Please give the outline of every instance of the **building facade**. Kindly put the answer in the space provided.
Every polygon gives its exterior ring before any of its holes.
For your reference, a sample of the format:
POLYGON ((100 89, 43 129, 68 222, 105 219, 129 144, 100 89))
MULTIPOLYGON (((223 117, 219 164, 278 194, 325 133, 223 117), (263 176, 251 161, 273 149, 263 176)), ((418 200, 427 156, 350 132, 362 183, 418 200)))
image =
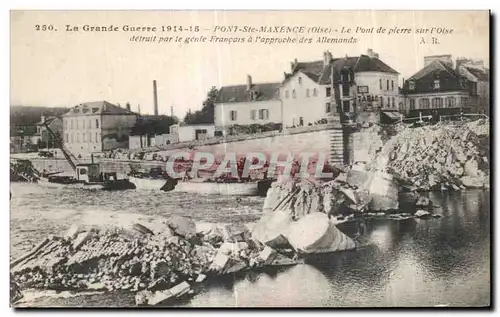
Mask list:
POLYGON ((191 125, 178 124, 170 126, 170 135, 179 142, 185 142, 197 140, 203 140, 213 138, 215 135, 215 125, 205 124, 197 124, 191 125))
POLYGON ((67 149, 75 155, 87 156, 91 154, 117 148, 128 148, 128 140, 131 129, 136 123, 137 118, 136 114, 105 101, 83 103, 73 107, 70 111, 63 115, 63 127, 64 143, 67 149))
POLYGON ((340 117, 346 114, 355 114, 359 112, 375 109, 390 110, 398 110, 399 100, 398 78, 400 74, 378 58, 378 54, 369 49, 367 55, 352 57, 333 58, 332 54, 327 50, 323 55, 323 60, 310 62, 300 62, 296 60, 291 63, 291 73, 285 73, 285 78, 280 88, 280 97, 283 101, 284 117, 284 126, 293 126, 310 125, 320 121, 328 120, 333 117, 340 117))
POLYGON ((470 112, 470 108, 471 82, 465 77, 461 75, 457 68, 453 68, 453 63, 451 55, 440 55, 436 56, 428 56, 424 57, 424 68, 419 71, 405 81, 403 87, 404 99, 404 106, 406 114, 411 117, 421 114, 426 115, 436 112, 440 114, 453 114, 463 112, 470 112))
POLYGON ((279 99, 278 92, 279 83, 268 83, 254 84, 250 75, 247 75, 247 85, 224 86, 220 88, 215 104, 214 115, 215 129, 225 134, 233 127, 238 125, 241 126, 257 124, 262 125, 273 123, 278 124, 282 122, 282 104, 279 99))
POLYGON ((484 113, 489 114, 490 106, 490 74, 489 69, 484 66, 484 62, 481 60, 475 60, 464 58, 460 58, 456 60, 456 66, 457 70, 463 77, 467 78, 470 84, 470 103, 471 111, 477 113, 484 113))

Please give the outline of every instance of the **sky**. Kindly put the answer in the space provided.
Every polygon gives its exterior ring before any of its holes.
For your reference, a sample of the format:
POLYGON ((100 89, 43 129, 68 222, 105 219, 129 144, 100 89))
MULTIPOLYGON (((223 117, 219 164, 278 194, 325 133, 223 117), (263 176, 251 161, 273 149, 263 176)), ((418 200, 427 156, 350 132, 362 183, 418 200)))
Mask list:
POLYGON ((173 106, 174 116, 183 117, 188 110, 200 110, 209 88, 246 83, 247 74, 251 75, 254 83, 283 81, 284 72, 290 72, 290 62, 296 58, 300 61, 320 60, 324 51, 329 50, 334 57, 364 55, 369 47, 379 54, 380 59, 400 73, 400 83, 423 67, 423 57, 427 55, 450 54, 455 57, 482 59, 489 67, 489 15, 488 11, 366 11, 121 11, 11 11, 11 80, 10 99, 11 105, 26 105, 71 107, 83 102, 103 100, 124 105, 129 101, 134 112, 140 106, 141 113, 153 113, 153 79, 158 81, 159 114, 169 114, 173 106), (184 37, 193 35, 239 37, 262 35, 271 36, 276 34, 213 33, 214 26, 316 26, 337 29, 342 27, 385 28, 439 28, 454 29, 452 34, 438 36, 440 44, 420 44, 421 35, 405 35, 349 34, 360 38, 357 44, 286 44, 166 43, 136 43, 129 40, 132 35, 144 35, 169 36, 168 32, 65 32, 66 25, 77 26, 125 26, 198 26, 202 29, 199 33, 179 32, 170 34, 184 37), (36 31, 36 25, 52 25, 58 31, 36 31))

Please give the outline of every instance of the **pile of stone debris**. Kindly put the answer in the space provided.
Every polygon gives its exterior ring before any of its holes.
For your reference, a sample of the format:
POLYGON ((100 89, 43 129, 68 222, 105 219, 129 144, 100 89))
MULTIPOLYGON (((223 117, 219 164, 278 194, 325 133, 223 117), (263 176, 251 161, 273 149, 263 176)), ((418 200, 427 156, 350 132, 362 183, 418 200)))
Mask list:
POLYGON ((457 125, 439 124, 415 128, 408 128, 402 131, 385 144, 377 159, 371 162, 371 169, 384 169, 403 182, 411 190, 435 190, 473 188, 489 188, 489 172, 489 122, 485 120, 476 121, 457 125), (380 166, 380 162, 385 162, 385 166, 380 166))
POLYGON ((207 277, 233 273, 266 265, 290 265, 299 263, 288 256, 251 239, 248 227, 210 224, 203 226, 197 225, 186 217, 172 216, 165 223, 165 227, 155 233, 140 224, 136 224, 131 228, 110 229, 94 228, 84 231, 73 225, 63 237, 49 237, 28 253, 11 263, 11 277, 15 289, 11 296, 13 301, 20 299, 19 289, 86 290, 122 290, 137 292, 136 299, 138 305, 150 305, 167 304, 174 299, 195 294, 195 286, 207 277))

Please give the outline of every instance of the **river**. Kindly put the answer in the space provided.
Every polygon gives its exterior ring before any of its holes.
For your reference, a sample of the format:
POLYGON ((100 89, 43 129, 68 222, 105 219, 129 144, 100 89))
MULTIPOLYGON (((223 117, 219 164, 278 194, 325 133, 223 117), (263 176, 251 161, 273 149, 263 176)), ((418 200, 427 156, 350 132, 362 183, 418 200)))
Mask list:
MULTIPOLYGON (((479 190, 445 193, 433 193, 429 195, 442 217, 427 220, 417 219, 402 221, 366 220, 365 245, 356 251, 333 255, 313 263, 232 276, 207 283, 195 297, 177 305, 197 307, 273 307, 406 307, 429 306, 488 306, 490 302, 490 192, 479 190)), ((174 214, 188 215, 199 221, 218 222, 253 222, 260 218, 263 197, 212 197, 178 193, 157 193, 142 191, 113 192, 42 188, 35 184, 11 183, 11 259, 28 250, 49 234, 60 234, 74 222, 90 225, 134 221, 154 225, 159 216, 174 214)), ((135 305, 133 293, 103 293, 73 297, 64 292, 53 296, 36 296, 23 304, 27 306, 84 306, 103 307, 135 305)))

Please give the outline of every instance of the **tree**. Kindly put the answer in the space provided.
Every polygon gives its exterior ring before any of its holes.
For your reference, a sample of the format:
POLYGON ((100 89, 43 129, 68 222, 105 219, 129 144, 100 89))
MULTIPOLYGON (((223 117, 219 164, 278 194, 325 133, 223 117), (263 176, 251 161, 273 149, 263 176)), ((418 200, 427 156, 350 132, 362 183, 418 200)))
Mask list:
POLYGON ((203 103, 202 109, 192 113, 189 110, 184 119, 185 124, 209 124, 214 123, 214 114, 215 102, 219 92, 214 85, 207 94, 207 98, 203 103))
POLYGON ((170 126, 177 123, 177 119, 175 117, 165 116, 157 116, 153 117, 141 117, 136 124, 132 129, 131 134, 134 135, 155 135, 168 134, 170 130, 170 126))

